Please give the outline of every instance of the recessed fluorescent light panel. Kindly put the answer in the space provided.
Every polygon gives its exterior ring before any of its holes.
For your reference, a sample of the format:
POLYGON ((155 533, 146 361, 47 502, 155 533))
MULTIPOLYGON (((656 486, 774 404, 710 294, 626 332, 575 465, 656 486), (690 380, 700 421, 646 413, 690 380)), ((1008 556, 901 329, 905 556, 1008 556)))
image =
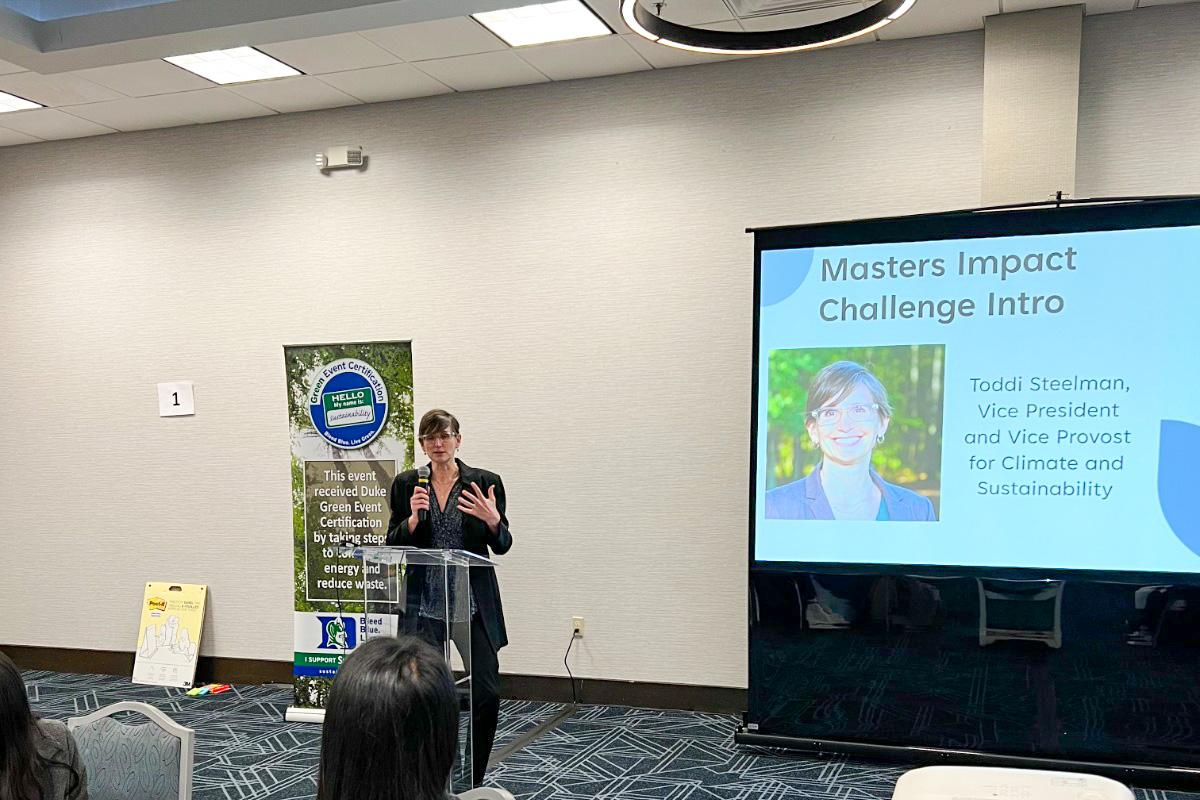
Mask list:
POLYGON ((0 113, 10 112, 31 109, 42 108, 42 105, 4 92, 0 92, 0 113))
POLYGON ((472 14, 474 18, 511 46, 517 47, 608 35, 612 32, 605 22, 595 15, 588 6, 579 0, 563 0, 559 2, 529 5, 515 8, 472 14))
POLYGON ((219 84, 229 84, 263 80, 299 75, 304 74, 290 66, 251 47, 247 46, 165 58, 164 60, 219 84))

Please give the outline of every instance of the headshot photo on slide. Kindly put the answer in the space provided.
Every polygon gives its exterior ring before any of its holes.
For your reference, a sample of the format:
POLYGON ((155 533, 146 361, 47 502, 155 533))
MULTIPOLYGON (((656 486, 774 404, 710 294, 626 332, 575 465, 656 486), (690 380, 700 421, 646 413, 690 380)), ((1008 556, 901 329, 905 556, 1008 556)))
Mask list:
POLYGON ((903 345, 874 347, 788 349, 771 351, 769 363, 764 518, 793 520, 937 522, 940 504, 941 450, 945 349, 943 345, 903 345))

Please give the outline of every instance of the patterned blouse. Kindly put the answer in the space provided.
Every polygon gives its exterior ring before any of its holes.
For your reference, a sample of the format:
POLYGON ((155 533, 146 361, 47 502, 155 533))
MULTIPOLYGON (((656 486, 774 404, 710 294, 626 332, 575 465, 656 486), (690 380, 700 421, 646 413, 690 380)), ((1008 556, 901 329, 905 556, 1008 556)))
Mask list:
MULTIPOLYGON (((431 547, 437 549, 464 550, 463 515, 458 503, 463 487, 461 481, 456 481, 451 489, 443 511, 431 482, 429 486, 430 503, 431 547)), ((443 605, 444 584, 441 580, 435 579, 435 575, 440 575, 440 571, 433 567, 427 567, 427 576, 422 599, 421 615, 430 618, 440 618, 443 605)), ((473 617, 476 611, 473 594, 470 598, 470 612, 473 617)), ((452 594, 455 587, 450 586, 452 594)))

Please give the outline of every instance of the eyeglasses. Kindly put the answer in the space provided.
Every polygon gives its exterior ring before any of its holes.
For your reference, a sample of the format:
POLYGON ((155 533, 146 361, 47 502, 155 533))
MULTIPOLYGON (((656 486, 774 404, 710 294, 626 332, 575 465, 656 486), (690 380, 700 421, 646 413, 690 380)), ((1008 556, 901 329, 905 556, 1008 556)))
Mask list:
POLYGON ((862 422, 870 418, 873 413, 878 411, 880 407, 876 402, 868 404, 857 404, 841 407, 825 407, 811 411, 810 416, 820 425, 824 427, 832 426, 844 418, 851 422, 862 422))
POLYGON ((419 441, 426 444, 441 443, 445 444, 457 438, 458 434, 447 432, 443 432, 419 437, 419 441))

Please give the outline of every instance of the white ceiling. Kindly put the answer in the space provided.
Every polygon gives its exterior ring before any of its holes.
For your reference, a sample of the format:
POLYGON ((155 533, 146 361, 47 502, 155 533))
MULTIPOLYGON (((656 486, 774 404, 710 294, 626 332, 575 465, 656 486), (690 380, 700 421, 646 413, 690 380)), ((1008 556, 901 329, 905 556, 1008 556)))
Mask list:
MULTIPOLYGON (((0 59, 0 90, 44 104, 47 108, 0 114, 0 146, 219 121, 403 99, 701 64, 728 58, 694 54, 651 43, 630 32, 620 19, 619 0, 591 0, 591 4, 618 35, 542 46, 512 49, 466 15, 282 41, 237 39, 213 46, 254 45, 307 74, 303 76, 221 87, 156 58, 45 74, 0 59)), ((926 36, 982 28, 984 16, 1071 4, 1062 0, 920 0, 909 14, 870 37, 849 44, 869 44, 875 40, 926 36)), ((736 20, 721 0, 671 0, 663 15, 680 22, 736 30, 790 23, 792 19, 736 20)), ((1085 0, 1088 14, 1118 12, 1196 0, 1085 0)), ((845 7, 790 15, 803 24, 846 13, 845 7)), ((217 28, 199 35, 221 33, 217 28)))

